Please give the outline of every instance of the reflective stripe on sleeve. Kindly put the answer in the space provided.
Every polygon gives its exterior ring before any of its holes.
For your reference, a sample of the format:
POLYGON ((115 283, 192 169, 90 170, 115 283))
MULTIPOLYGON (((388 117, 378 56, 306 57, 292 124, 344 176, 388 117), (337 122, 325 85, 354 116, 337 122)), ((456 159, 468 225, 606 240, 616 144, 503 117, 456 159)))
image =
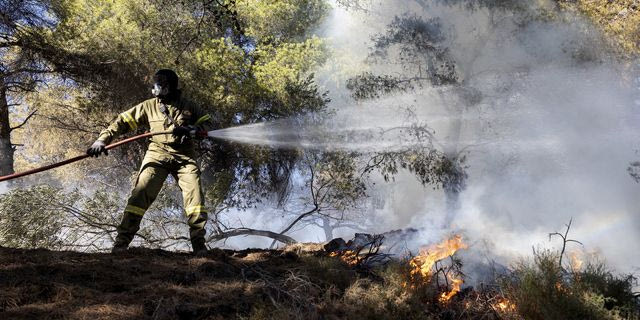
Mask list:
POLYGON ((208 115, 205 115, 201 117, 196 121, 195 125, 199 125, 211 119, 210 115, 206 114, 208 115))
POLYGON ((196 213, 205 213, 207 212, 204 205, 195 205, 197 206, 192 206, 185 209, 185 212, 187 216, 189 216, 196 213))
POLYGON ((133 118, 132 116, 125 112, 120 114, 125 121, 126 122, 127 122, 132 130, 136 130, 138 126, 137 125, 137 124, 133 118))
POLYGON ((127 212, 132 213, 137 215, 142 216, 145 214, 146 211, 147 210, 136 206, 131 205, 127 205, 124 211, 127 212))

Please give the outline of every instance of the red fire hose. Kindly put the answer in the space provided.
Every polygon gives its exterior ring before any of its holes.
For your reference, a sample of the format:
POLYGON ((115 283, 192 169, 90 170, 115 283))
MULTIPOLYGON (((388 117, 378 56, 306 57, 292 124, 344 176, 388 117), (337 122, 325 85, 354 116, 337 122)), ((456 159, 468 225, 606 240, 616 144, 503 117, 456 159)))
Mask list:
MULTIPOLYGON (((77 156, 60 162, 44 166, 39 168, 33 169, 26 171, 0 177, 0 182, 6 181, 40 172, 44 171, 58 167, 78 161, 86 158, 91 156, 85 154, 83 155, 77 156)), ((156 135, 165 134, 169 134, 173 131, 163 131, 161 132, 153 132, 146 133, 139 135, 126 139, 120 141, 106 146, 106 149, 109 150, 127 143, 152 136, 156 135)))

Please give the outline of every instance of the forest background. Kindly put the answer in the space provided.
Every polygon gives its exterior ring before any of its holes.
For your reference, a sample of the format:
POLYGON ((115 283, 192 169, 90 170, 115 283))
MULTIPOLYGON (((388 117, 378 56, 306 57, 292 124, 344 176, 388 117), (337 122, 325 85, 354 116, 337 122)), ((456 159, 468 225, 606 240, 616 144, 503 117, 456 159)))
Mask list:
MULTIPOLYGON (((517 235, 521 250, 536 242, 516 229, 531 212, 518 212, 508 194, 494 201, 507 208, 490 216, 476 216, 463 199, 473 186, 476 162, 491 161, 518 174, 521 150, 505 152, 503 148, 489 157, 482 145, 506 133, 490 129, 502 126, 502 119, 492 116, 518 110, 518 95, 537 97, 522 87, 563 73, 546 86, 579 92, 595 91, 567 104, 611 101, 615 115, 637 116, 637 105, 633 101, 637 84, 638 4, 634 1, 538 1, 526 5, 516 1, 405 1, 397 5, 381 1, 343 0, 330 3, 322 0, 260 1, 12 1, 1 4, 0 43, 0 175, 25 170, 80 154, 120 112, 149 97, 149 82, 155 69, 167 67, 177 70, 185 93, 214 115, 219 129, 257 123, 275 123, 272 128, 296 131, 312 130, 316 142, 345 141, 339 126, 357 123, 367 130, 359 143, 386 140, 402 142, 388 147, 285 148, 229 142, 202 142, 199 148, 205 190, 212 213, 208 232, 210 245, 269 246, 273 242, 322 241, 357 231, 380 232, 409 227, 420 229, 419 241, 425 243, 457 228, 475 234, 488 229, 507 236, 491 240, 502 244, 517 235), (507 47, 531 50, 501 66, 496 39, 503 39, 507 47), (592 75, 596 86, 561 87, 592 75), (430 122, 436 114, 430 104, 445 108, 443 124, 430 122), (480 223, 474 228, 461 221, 486 221, 496 218, 500 226, 480 223), (484 139, 470 142, 464 139, 470 128, 484 139), (460 22, 470 17, 478 26, 468 29, 452 27, 474 25, 460 22), (485 62, 488 52, 494 53, 494 64, 485 62), (497 46, 486 52, 477 43, 497 46), (369 32, 357 33, 362 25, 369 25, 369 32), (607 91, 598 101, 593 97, 607 91)), ((100 250, 110 247, 123 206, 146 146, 143 142, 125 146, 105 157, 93 159, 3 185, 0 207, 0 243, 9 247, 100 250)), ((185 249, 186 229, 178 187, 171 178, 147 215, 137 244, 156 248, 185 249)), ((633 144, 624 146, 631 155, 609 169, 624 175, 621 199, 610 199, 626 209, 635 203, 625 201, 637 193, 639 165, 633 144)), ((577 215, 577 227, 586 208, 572 208, 549 223, 555 227, 577 215)), ((613 260, 633 266, 638 257, 624 253, 613 260)), ((606 220, 613 217, 622 225, 630 211, 609 216, 595 209, 606 220)), ((551 94, 551 107, 562 106, 563 93, 551 94)), ((588 221, 578 233, 585 234, 600 220, 588 221)), ((617 117, 594 128, 620 123, 617 117)), ((586 169, 569 161, 564 166, 586 169)), ((628 129, 619 135, 631 140, 628 129)), ((621 123, 633 133, 633 124, 621 123)), ((550 224, 536 224, 538 231, 550 224)), ((505 134, 520 137, 517 130, 505 134)), ((546 206, 559 205, 557 198, 546 206)), ((638 226, 637 218, 628 227, 638 226)), ((582 112, 569 107, 566 112, 582 112)))

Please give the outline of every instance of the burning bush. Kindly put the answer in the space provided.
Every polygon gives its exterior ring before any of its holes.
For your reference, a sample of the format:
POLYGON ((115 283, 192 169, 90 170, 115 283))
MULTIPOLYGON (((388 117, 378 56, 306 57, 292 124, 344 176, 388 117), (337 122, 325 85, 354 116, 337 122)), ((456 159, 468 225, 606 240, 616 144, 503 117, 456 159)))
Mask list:
POLYGON ((377 277, 362 278, 357 280, 345 291, 344 300, 346 307, 358 313, 360 318, 432 318, 437 319, 454 317, 479 318, 488 314, 497 316, 497 312, 492 307, 490 303, 477 304, 472 307, 469 302, 471 298, 475 301, 486 300, 493 295, 481 296, 469 289, 465 290, 465 295, 460 295, 463 276, 461 271, 462 261, 454 256, 457 250, 467 248, 460 235, 456 235, 439 243, 428 246, 420 250, 419 254, 404 260, 395 260, 376 270, 377 277))
POLYGON ((482 285, 478 288, 461 288, 463 280, 462 261, 454 256, 457 250, 467 248, 460 236, 454 236, 449 239, 422 249, 418 255, 402 261, 396 260, 377 270, 378 278, 360 278, 345 290, 342 303, 357 318, 375 318, 486 319, 639 319, 640 313, 637 299, 632 290, 635 278, 631 276, 615 276, 600 262, 582 261, 574 254, 567 269, 561 266, 560 252, 545 249, 535 252, 533 259, 519 261, 506 276, 496 279, 495 285, 482 285))
POLYGON ((469 246, 462 242, 462 236, 456 235, 440 243, 421 249, 420 254, 410 259, 408 263, 410 268, 408 279, 404 284, 405 287, 416 288, 429 283, 435 277, 436 286, 440 288, 438 276, 441 274, 444 282, 444 287, 448 288, 451 283, 451 291, 447 292, 443 292, 440 296, 439 301, 443 303, 447 302, 457 293, 458 293, 463 282, 461 275, 461 261, 454 258, 455 252, 460 249, 465 249, 469 246), (451 257, 451 264, 448 266, 438 266, 438 261, 451 257))

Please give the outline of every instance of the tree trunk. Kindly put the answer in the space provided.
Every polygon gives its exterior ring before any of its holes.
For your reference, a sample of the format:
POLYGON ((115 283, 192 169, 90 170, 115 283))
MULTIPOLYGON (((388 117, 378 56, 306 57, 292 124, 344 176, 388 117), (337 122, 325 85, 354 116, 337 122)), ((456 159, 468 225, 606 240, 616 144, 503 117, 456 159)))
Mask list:
POLYGON ((6 88, 4 84, 4 79, 0 76, 0 176, 8 175, 14 173, 14 149, 12 145, 10 137, 11 131, 9 119, 9 105, 7 99, 6 88))
MULTIPOLYGON (((456 180, 451 181, 443 185, 443 189, 445 197, 446 210, 443 225, 444 228, 449 228, 456 216, 460 208, 459 195, 461 190, 459 185, 457 185, 456 180)), ((452 121, 449 131, 449 140, 445 146, 445 155, 452 161, 456 163, 460 147, 459 145, 462 127, 462 117, 465 110, 455 110, 455 114, 453 114, 452 121)))
MULTIPOLYGON (((448 134, 448 140, 444 147, 445 156, 452 162, 453 167, 451 168, 454 179, 450 179, 443 186, 446 207, 445 218, 442 227, 449 228, 453 222, 461 207, 460 198, 460 194, 465 188, 467 176, 462 167, 458 166, 461 155, 461 139, 463 127, 463 120, 466 110, 476 106, 480 100, 478 100, 477 93, 474 88, 465 88, 466 84, 463 82, 459 88, 458 94, 461 98, 460 103, 453 105, 449 111, 452 117, 452 121, 450 124, 448 134)), ((466 73, 463 79, 468 79, 472 76, 466 73)))
POLYGON ((460 204, 459 200, 460 190, 454 186, 445 185, 444 188, 446 209, 444 222, 442 227, 447 228, 451 227, 452 223, 454 220, 460 208, 460 204))
POLYGON ((329 218, 323 216, 321 219, 322 219, 322 224, 323 230, 325 234, 325 241, 328 241, 333 240, 334 236, 333 235, 333 227, 329 218))

